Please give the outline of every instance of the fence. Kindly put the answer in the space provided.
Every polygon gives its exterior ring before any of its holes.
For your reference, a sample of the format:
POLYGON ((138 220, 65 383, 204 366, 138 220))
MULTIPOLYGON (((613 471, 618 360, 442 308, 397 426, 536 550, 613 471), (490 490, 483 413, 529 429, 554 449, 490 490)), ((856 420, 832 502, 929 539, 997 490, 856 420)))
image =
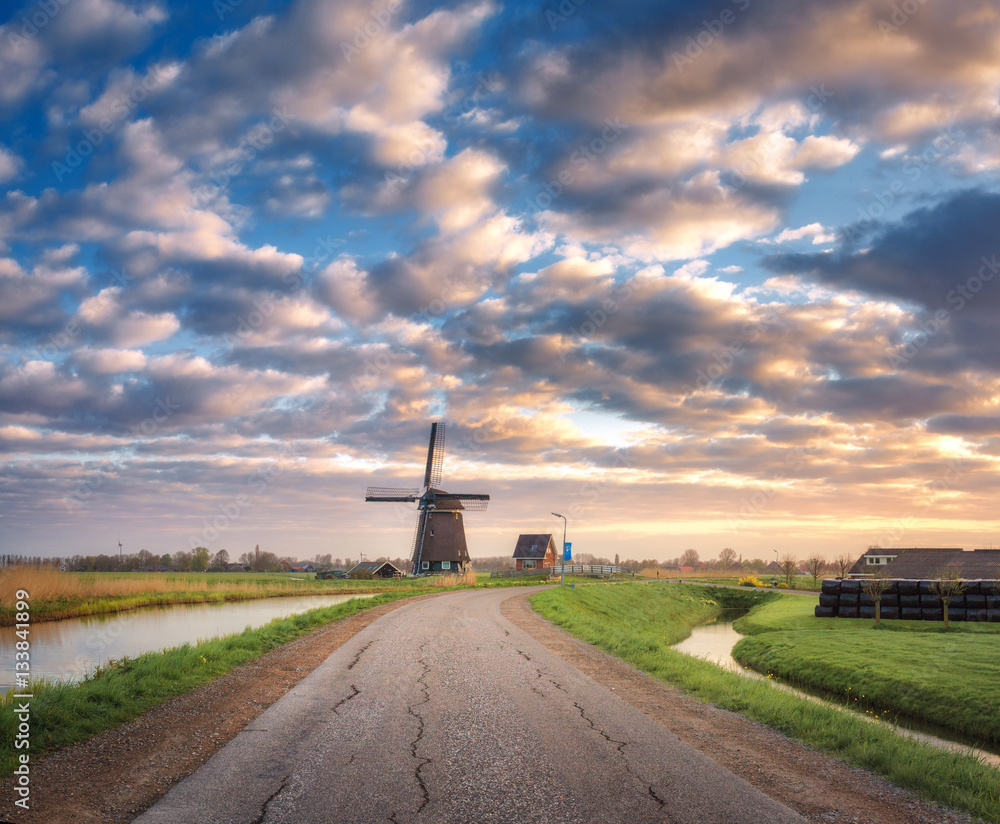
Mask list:
POLYGON ((558 564, 553 566, 552 571, 553 576, 563 574, 570 575, 599 576, 603 577, 628 572, 623 567, 610 565, 570 564, 562 565, 558 564))

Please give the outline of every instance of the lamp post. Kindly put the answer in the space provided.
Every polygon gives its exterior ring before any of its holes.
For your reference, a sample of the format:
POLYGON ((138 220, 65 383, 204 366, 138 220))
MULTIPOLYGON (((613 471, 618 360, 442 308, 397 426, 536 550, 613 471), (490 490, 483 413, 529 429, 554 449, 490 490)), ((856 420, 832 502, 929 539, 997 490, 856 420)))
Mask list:
POLYGON ((562 546, 562 560, 560 566, 561 570, 560 579, 560 586, 563 586, 564 578, 565 554, 567 522, 567 517, 558 513, 552 512, 551 514, 564 520, 564 528, 562 546))

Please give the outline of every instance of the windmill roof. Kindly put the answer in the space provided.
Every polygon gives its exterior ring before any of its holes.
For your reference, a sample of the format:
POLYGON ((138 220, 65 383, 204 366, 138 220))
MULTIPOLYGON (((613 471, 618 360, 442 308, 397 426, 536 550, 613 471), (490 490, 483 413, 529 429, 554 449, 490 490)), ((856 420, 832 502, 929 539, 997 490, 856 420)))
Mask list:
MULTIPOLYGON (((435 502, 435 508, 439 511, 460 511, 465 509, 460 500, 456 498, 452 499, 447 498, 445 499, 437 499, 435 502)), ((430 490, 437 494, 448 494, 444 490, 436 489, 437 488, 430 490)))
POLYGON ((552 534, 521 534, 518 538, 513 557, 527 559, 544 559, 551 546, 554 551, 554 542, 552 534))

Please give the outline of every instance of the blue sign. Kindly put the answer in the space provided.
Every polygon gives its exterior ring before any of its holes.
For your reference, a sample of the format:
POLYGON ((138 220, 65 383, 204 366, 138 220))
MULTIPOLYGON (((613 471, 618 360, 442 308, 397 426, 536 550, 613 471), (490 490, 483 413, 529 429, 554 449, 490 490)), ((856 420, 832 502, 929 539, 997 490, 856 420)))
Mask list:
POLYGON ((564 542, 564 562, 572 560, 571 549, 572 551, 572 542, 564 542))

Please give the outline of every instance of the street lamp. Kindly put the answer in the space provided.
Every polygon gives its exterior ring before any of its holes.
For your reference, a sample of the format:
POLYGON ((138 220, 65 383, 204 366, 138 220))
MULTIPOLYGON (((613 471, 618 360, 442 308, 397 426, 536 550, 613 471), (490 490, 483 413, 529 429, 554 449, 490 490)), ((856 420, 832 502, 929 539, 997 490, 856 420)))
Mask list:
POLYGON ((565 554, 567 522, 567 517, 558 513, 552 512, 551 514, 564 520, 564 529, 562 545, 562 560, 560 566, 561 571, 560 578, 560 586, 563 586, 564 578, 565 554))

